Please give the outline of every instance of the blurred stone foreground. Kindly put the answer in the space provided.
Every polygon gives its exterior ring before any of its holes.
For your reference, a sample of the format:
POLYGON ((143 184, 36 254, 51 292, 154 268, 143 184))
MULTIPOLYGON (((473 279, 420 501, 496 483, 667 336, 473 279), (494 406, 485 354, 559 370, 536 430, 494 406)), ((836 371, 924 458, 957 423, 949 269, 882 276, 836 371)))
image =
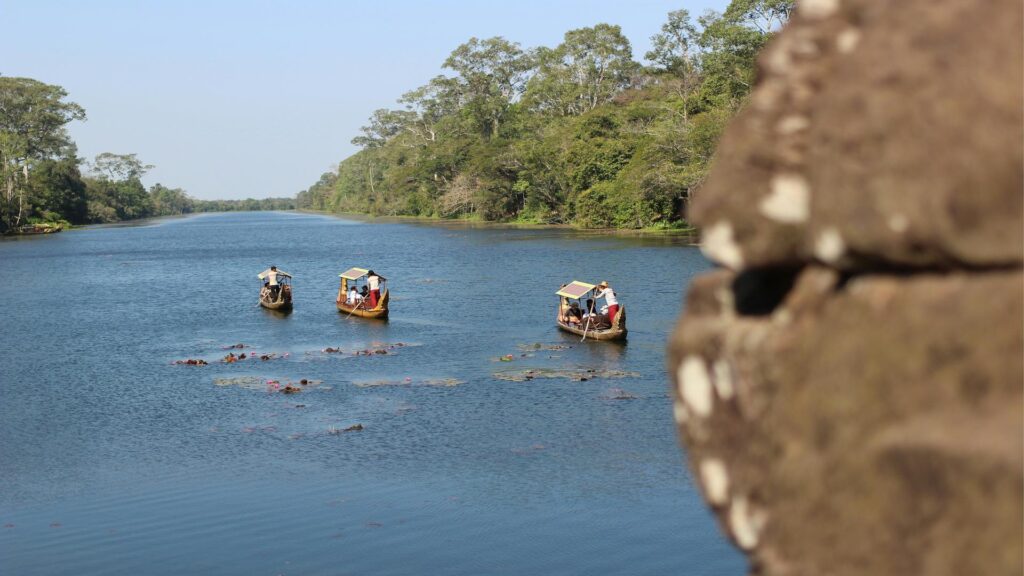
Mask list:
POLYGON ((789 26, 761 56, 761 78, 748 105, 724 135, 713 172, 693 203, 692 217, 704 230, 703 250, 722 267, 696 280, 669 350, 676 418, 694 476, 725 531, 749 556, 754 572, 772 575, 997 575, 1022 573, 1024 328, 1024 203, 1022 7, 1020 0, 899 0, 802 0, 789 26))

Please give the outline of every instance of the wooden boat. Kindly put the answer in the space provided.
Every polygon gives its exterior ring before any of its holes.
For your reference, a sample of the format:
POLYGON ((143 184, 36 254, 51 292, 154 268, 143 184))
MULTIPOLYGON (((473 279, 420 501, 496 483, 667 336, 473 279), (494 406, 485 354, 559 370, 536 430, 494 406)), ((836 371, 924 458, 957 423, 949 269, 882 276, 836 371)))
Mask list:
POLYGON ((263 283, 261 287, 259 299, 259 305, 267 309, 282 312, 288 312, 292 310, 292 296, 291 275, 280 270, 276 270, 277 280, 279 287, 275 299, 273 292, 264 280, 265 280, 270 271, 270 269, 259 274, 258 277, 263 283))
POLYGON ((616 340, 625 340, 627 336, 627 330, 625 322, 625 309, 621 304, 614 324, 611 328, 597 329, 587 326, 586 321, 578 327, 561 322, 557 322, 558 327, 564 331, 579 335, 587 340, 597 340, 601 341, 616 340))
POLYGON ((380 280, 380 296, 375 306, 371 307, 368 296, 361 297, 353 303, 349 303, 348 294, 350 289, 357 288, 362 283, 364 287, 366 282, 361 282, 369 276, 371 270, 354 267, 339 274, 340 282, 336 303, 338 311, 345 314, 362 318, 387 320, 389 313, 389 304, 390 294, 384 277, 376 275, 380 280))
POLYGON ((591 318, 584 318, 579 325, 567 323, 564 319, 571 301, 580 301, 595 293, 597 286, 592 284, 576 281, 565 285, 556 293, 559 297, 559 307, 556 319, 556 325, 560 330, 582 336, 581 340, 618 341, 625 340, 627 335, 625 307, 620 305, 612 325, 608 327, 606 319, 603 325, 592 323, 591 318))

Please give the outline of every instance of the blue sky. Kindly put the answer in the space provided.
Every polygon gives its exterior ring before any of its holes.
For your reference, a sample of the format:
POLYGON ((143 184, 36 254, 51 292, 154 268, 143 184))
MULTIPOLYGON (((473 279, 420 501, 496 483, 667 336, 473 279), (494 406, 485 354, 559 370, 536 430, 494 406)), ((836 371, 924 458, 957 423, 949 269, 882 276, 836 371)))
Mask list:
POLYGON ((63 86, 88 113, 88 121, 70 126, 81 156, 91 158, 100 152, 137 153, 142 160, 156 166, 144 181, 182 188, 202 199, 290 196, 314 183, 321 174, 357 149, 349 143, 375 108, 396 107, 395 99, 441 72, 441 64, 453 48, 472 37, 502 36, 528 47, 557 45, 566 31, 603 22, 620 25, 633 45, 635 59, 641 59, 669 11, 685 7, 695 16, 707 9, 724 10, 728 0, 522 0, 501 3, 463 0, 398 0, 386 2, 306 0, 284 1, 0 0, 0 75, 28 77, 63 86))

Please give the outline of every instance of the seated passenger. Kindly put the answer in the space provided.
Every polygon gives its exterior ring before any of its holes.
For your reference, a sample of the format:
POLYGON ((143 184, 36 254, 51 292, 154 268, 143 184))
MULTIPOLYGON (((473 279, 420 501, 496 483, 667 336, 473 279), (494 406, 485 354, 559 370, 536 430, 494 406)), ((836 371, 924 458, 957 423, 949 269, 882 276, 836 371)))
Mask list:
POLYGON ((602 312, 598 312, 595 308, 595 303, 593 299, 587 299, 586 310, 588 311, 582 315, 582 322, 592 329, 603 329, 610 326, 606 315, 602 312))
POLYGON ((580 324, 583 316, 582 311, 579 307, 578 303, 573 302, 570 306, 566 313, 565 318, 565 322, 568 324, 580 324))
POLYGON ((358 303, 362 298, 354 284, 349 291, 347 297, 346 303, 352 305, 358 303))

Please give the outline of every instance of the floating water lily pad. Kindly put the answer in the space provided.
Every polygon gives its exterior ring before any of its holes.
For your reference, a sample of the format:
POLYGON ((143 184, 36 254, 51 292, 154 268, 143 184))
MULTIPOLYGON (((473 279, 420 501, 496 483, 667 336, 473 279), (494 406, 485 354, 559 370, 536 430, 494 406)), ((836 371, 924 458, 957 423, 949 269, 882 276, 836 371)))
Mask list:
POLYGON ((500 380, 519 382, 545 378, 549 379, 564 378, 576 381, 586 381, 601 378, 606 379, 639 377, 639 373, 619 370, 591 369, 565 369, 534 368, 493 373, 493 377, 500 380))
POLYGON ((247 389, 262 390, 265 386, 265 380, 261 378, 253 376, 239 376, 241 377, 221 378, 215 378, 213 381, 215 385, 224 387, 231 386, 236 386, 247 389))
POLYGON ((318 351, 306 352, 306 355, 319 353, 328 354, 350 354, 353 356, 367 356, 393 354, 399 348, 414 346, 418 346, 418 344, 411 344, 402 342, 390 343, 375 341, 362 348, 354 348, 348 351, 341 347, 334 347, 328 346, 318 351))
POLYGON ((621 388, 610 388, 601 394, 601 398, 613 400, 626 400, 637 399, 637 396, 621 388))
POLYGON ((537 342, 539 343, 520 344, 516 347, 523 351, 532 351, 543 350, 552 351, 565 350, 573 347, 572 345, 562 344, 546 344, 537 342))
POLYGON ((358 387, 404 386, 422 386, 445 387, 452 387, 465 384, 465 381, 454 378, 431 378, 415 380, 411 378, 406 378, 402 380, 390 380, 384 379, 364 381, 358 381, 352 382, 358 387))

